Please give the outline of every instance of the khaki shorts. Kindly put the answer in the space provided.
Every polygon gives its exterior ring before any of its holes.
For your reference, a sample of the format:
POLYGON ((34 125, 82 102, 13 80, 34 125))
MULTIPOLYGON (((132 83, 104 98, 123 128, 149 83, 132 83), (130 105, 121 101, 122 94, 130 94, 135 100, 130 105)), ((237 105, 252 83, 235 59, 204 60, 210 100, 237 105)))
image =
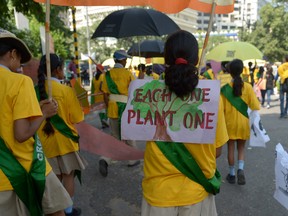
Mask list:
POLYGON ((60 156, 59 156, 47 159, 52 168, 54 173, 57 175, 65 174, 69 175, 72 171, 77 170, 84 170, 87 165, 88 165, 87 161, 83 158, 81 156, 79 153, 80 152, 73 152, 60 156))
MULTIPOLYGON (((46 177, 45 190, 43 196, 42 202, 42 206, 44 214, 50 214, 58 211, 63 210, 73 204, 71 199, 68 193, 62 185, 61 183, 54 173, 51 171, 46 177)), ((30 214, 24 203, 20 200, 14 191, 2 191, 0 194, 0 216, 30 216, 30 214)))
POLYGON ((217 216, 215 201, 215 196, 211 195, 208 196, 208 197, 201 202, 197 203, 193 205, 182 206, 172 207, 157 207, 149 205, 145 199, 145 198, 142 199, 142 203, 141 216, 192 216, 190 215, 197 216, 217 216))

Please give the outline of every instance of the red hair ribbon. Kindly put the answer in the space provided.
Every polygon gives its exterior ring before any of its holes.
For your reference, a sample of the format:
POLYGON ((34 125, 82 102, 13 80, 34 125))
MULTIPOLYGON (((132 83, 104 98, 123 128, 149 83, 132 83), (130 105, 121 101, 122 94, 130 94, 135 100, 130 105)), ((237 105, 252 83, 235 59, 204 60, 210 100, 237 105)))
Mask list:
POLYGON ((187 60, 183 58, 177 58, 175 61, 175 63, 176 65, 181 64, 188 64, 187 60))

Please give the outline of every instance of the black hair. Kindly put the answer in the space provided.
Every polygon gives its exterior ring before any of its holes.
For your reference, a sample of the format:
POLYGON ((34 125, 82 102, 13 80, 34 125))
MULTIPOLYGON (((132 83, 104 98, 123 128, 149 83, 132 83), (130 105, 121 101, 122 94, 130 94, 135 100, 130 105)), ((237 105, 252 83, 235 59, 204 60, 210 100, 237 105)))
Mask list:
POLYGON ((99 79, 101 74, 102 74, 102 71, 97 68, 96 69, 95 79, 98 80, 99 79))
POLYGON ((148 65, 150 66, 146 67, 146 69, 145 73, 149 76, 151 75, 153 71, 152 66, 153 65, 148 65))
POLYGON ((177 96, 182 98, 190 93, 195 89, 198 84, 199 79, 198 76, 198 70, 196 66, 198 62, 198 43, 196 39, 192 34, 188 32, 183 30, 179 30, 168 37, 165 44, 164 53, 165 62, 167 66, 165 70, 165 83, 168 87, 170 91, 174 92, 177 96), (175 62, 178 58, 182 58, 187 61, 187 64, 177 64, 175 62))
POLYGON ((13 47, 9 45, 4 42, 0 42, 0 56, 2 56, 6 54, 8 52, 14 49, 13 48, 13 47))
POLYGON ((146 67, 145 64, 139 64, 138 66, 138 70, 142 70, 140 71, 145 70, 146 67))
POLYGON ((235 59, 230 62, 228 68, 229 66, 229 72, 234 80, 233 85, 233 92, 234 96, 241 96, 242 94, 242 89, 244 85, 244 83, 240 75, 243 71, 244 65, 241 59, 235 59))
POLYGON ((264 67, 262 66, 260 66, 259 69, 259 74, 261 74, 262 75, 264 71, 264 67))
MULTIPOLYGON (((40 64, 38 70, 38 86, 40 98, 40 101, 46 99, 47 99, 47 94, 45 88, 45 79, 47 74, 46 63, 46 55, 44 55, 41 57, 40 64)), ((50 60, 51 74, 53 75, 57 69, 58 67, 62 67, 63 65, 63 60, 55 54, 50 53, 50 60)), ((44 133, 49 136, 50 135, 55 133, 54 129, 51 124, 50 119, 51 118, 47 118, 46 121, 46 122, 43 128, 44 133)))

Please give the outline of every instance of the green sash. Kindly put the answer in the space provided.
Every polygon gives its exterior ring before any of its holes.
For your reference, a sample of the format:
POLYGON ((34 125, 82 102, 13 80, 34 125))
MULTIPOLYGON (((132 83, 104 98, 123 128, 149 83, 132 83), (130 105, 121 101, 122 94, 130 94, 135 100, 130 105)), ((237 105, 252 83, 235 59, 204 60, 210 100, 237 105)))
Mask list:
MULTIPOLYGON (((107 84, 109 91, 113 94, 119 94, 119 95, 121 94, 118 89, 116 84, 112 79, 110 75, 110 71, 106 72, 106 78, 107 84)), ((118 102, 116 102, 118 107, 118 116, 119 128, 120 140, 121 138, 121 118, 124 111, 126 107, 126 103, 118 102)))
POLYGON ((207 179, 203 173, 201 169, 193 157, 187 149, 183 143, 169 142, 162 142, 158 141, 154 143, 156 143, 158 147, 170 162, 182 173, 186 176, 193 181, 198 183, 198 184, 202 185, 207 192, 216 195, 220 190, 221 180, 221 176, 217 169, 216 170, 215 174, 211 179, 207 179))
MULTIPOLYGON (((71 139, 75 142, 79 143, 79 137, 78 135, 74 135, 72 131, 61 117, 57 114, 50 118, 50 120, 51 124, 63 135, 71 139)), ((38 101, 40 101, 40 95, 38 86, 35 86, 35 89, 38 101)), ((46 97, 47 99, 47 94, 46 97)))
POLYGON ((20 199, 25 205, 29 211, 32 216, 39 216, 43 214, 42 207, 42 198, 44 193, 46 176, 45 177, 46 170, 46 166, 45 157, 42 148, 42 146, 37 135, 35 135, 35 140, 32 165, 29 173, 25 170, 19 162, 11 152, 6 145, 3 139, 0 136, 0 167, 3 172, 9 180, 15 192, 20 199))
POLYGON ((247 110, 248 110, 248 105, 240 98, 242 97, 237 96, 237 97, 233 95, 233 88, 228 84, 227 84, 222 87, 221 88, 221 92, 235 108, 242 114, 246 117, 249 118, 247 110))
POLYGON ((205 71, 203 75, 205 77, 211 80, 212 79, 209 74, 208 71, 205 71))

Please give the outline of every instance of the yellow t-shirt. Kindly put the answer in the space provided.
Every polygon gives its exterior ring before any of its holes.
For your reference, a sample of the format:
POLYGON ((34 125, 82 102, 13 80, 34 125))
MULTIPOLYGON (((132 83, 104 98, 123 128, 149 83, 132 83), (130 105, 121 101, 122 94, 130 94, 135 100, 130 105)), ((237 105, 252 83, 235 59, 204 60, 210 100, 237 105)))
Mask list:
POLYGON ((284 63, 278 67, 278 73, 280 77, 280 83, 283 84, 285 79, 288 78, 288 62, 286 62, 284 63))
MULTIPOLYGON (((131 72, 124 68, 114 68, 110 70, 110 74, 111 78, 115 83, 121 95, 125 95, 128 96, 128 91, 129 85, 131 81, 135 80, 135 78, 131 72)), ((107 114, 109 118, 118 118, 118 109, 117 105, 115 101, 109 100, 108 105, 107 114)), ((110 90, 108 88, 106 79, 106 75, 105 75, 103 80, 102 89, 103 92, 109 94, 111 94, 110 90)))
MULTIPOLYGON (((24 75, 11 72, 6 68, 0 66, 0 102, 1 106, 0 119, 0 135, 5 142, 7 146, 11 151, 15 157, 29 173, 33 157, 34 145, 34 141, 33 136, 24 142, 20 143, 14 138, 13 123, 15 120, 22 119, 32 119, 43 115, 38 102, 36 96, 32 80, 28 77, 24 75)), ((0 191, 13 190, 10 182, 0 169, 0 191)), ((46 160, 46 176, 52 169, 48 162, 46 160)))
POLYGON ((218 74, 217 79, 221 81, 220 82, 221 87, 228 83, 230 83, 232 79, 231 75, 228 73, 220 73, 222 74, 218 74))
MULTIPOLYGON (((52 79, 52 97, 57 101, 58 105, 58 115, 64 120, 67 125, 72 131, 74 135, 77 135, 77 131, 74 124, 78 123, 84 120, 84 115, 82 109, 78 100, 72 88, 64 85, 52 79)), ((74 142, 69 138, 63 135, 58 131, 54 128, 55 132, 53 135, 47 136, 42 130, 44 126, 46 121, 44 121, 38 131, 38 134, 43 146, 44 151, 47 158, 50 158, 66 154, 72 152, 78 151, 79 147, 78 143, 74 142)))
POLYGON ((255 68, 253 75, 254 81, 254 83, 257 83, 259 79, 257 75, 259 71, 259 68, 255 68))
MULTIPOLYGON (((229 139, 240 139, 247 140, 250 136, 250 134, 249 119, 247 118, 236 109, 228 100, 225 96, 221 95, 222 99, 223 99, 225 118, 229 139)), ((244 82, 244 85, 242 89, 242 94, 241 98, 248 106, 251 110, 259 110, 260 108, 260 104, 257 98, 255 93, 252 88, 253 87, 249 84, 244 82)), ((229 85, 232 86, 232 82, 230 82, 229 85)))
MULTIPOLYGON (((146 143, 144 159, 144 178, 142 182, 143 195, 148 203, 154 206, 163 207, 181 206, 194 204, 200 202, 206 198, 209 195, 201 185, 191 180, 183 174, 173 165, 172 165, 153 141, 150 141, 146 143)), ((184 143, 185 146, 197 162, 207 179, 211 178, 214 176, 216 168, 216 148, 220 147, 228 141, 228 137, 226 127, 224 116, 222 101, 220 97, 215 143, 211 144, 202 144, 184 143)))
POLYGON ((249 69, 248 67, 244 67, 243 70, 242 74, 241 75, 243 81, 249 83, 251 83, 251 79, 249 69))
MULTIPOLYGON (((93 80, 94 87, 95 89, 93 93, 95 94, 100 93, 102 93, 101 89, 100 91, 101 83, 103 83, 103 80, 104 74, 102 74, 99 77, 99 78, 97 81, 94 77, 93 80)), ((94 96, 95 98, 95 103, 103 102, 104 101, 104 97, 103 94, 94 96)))

